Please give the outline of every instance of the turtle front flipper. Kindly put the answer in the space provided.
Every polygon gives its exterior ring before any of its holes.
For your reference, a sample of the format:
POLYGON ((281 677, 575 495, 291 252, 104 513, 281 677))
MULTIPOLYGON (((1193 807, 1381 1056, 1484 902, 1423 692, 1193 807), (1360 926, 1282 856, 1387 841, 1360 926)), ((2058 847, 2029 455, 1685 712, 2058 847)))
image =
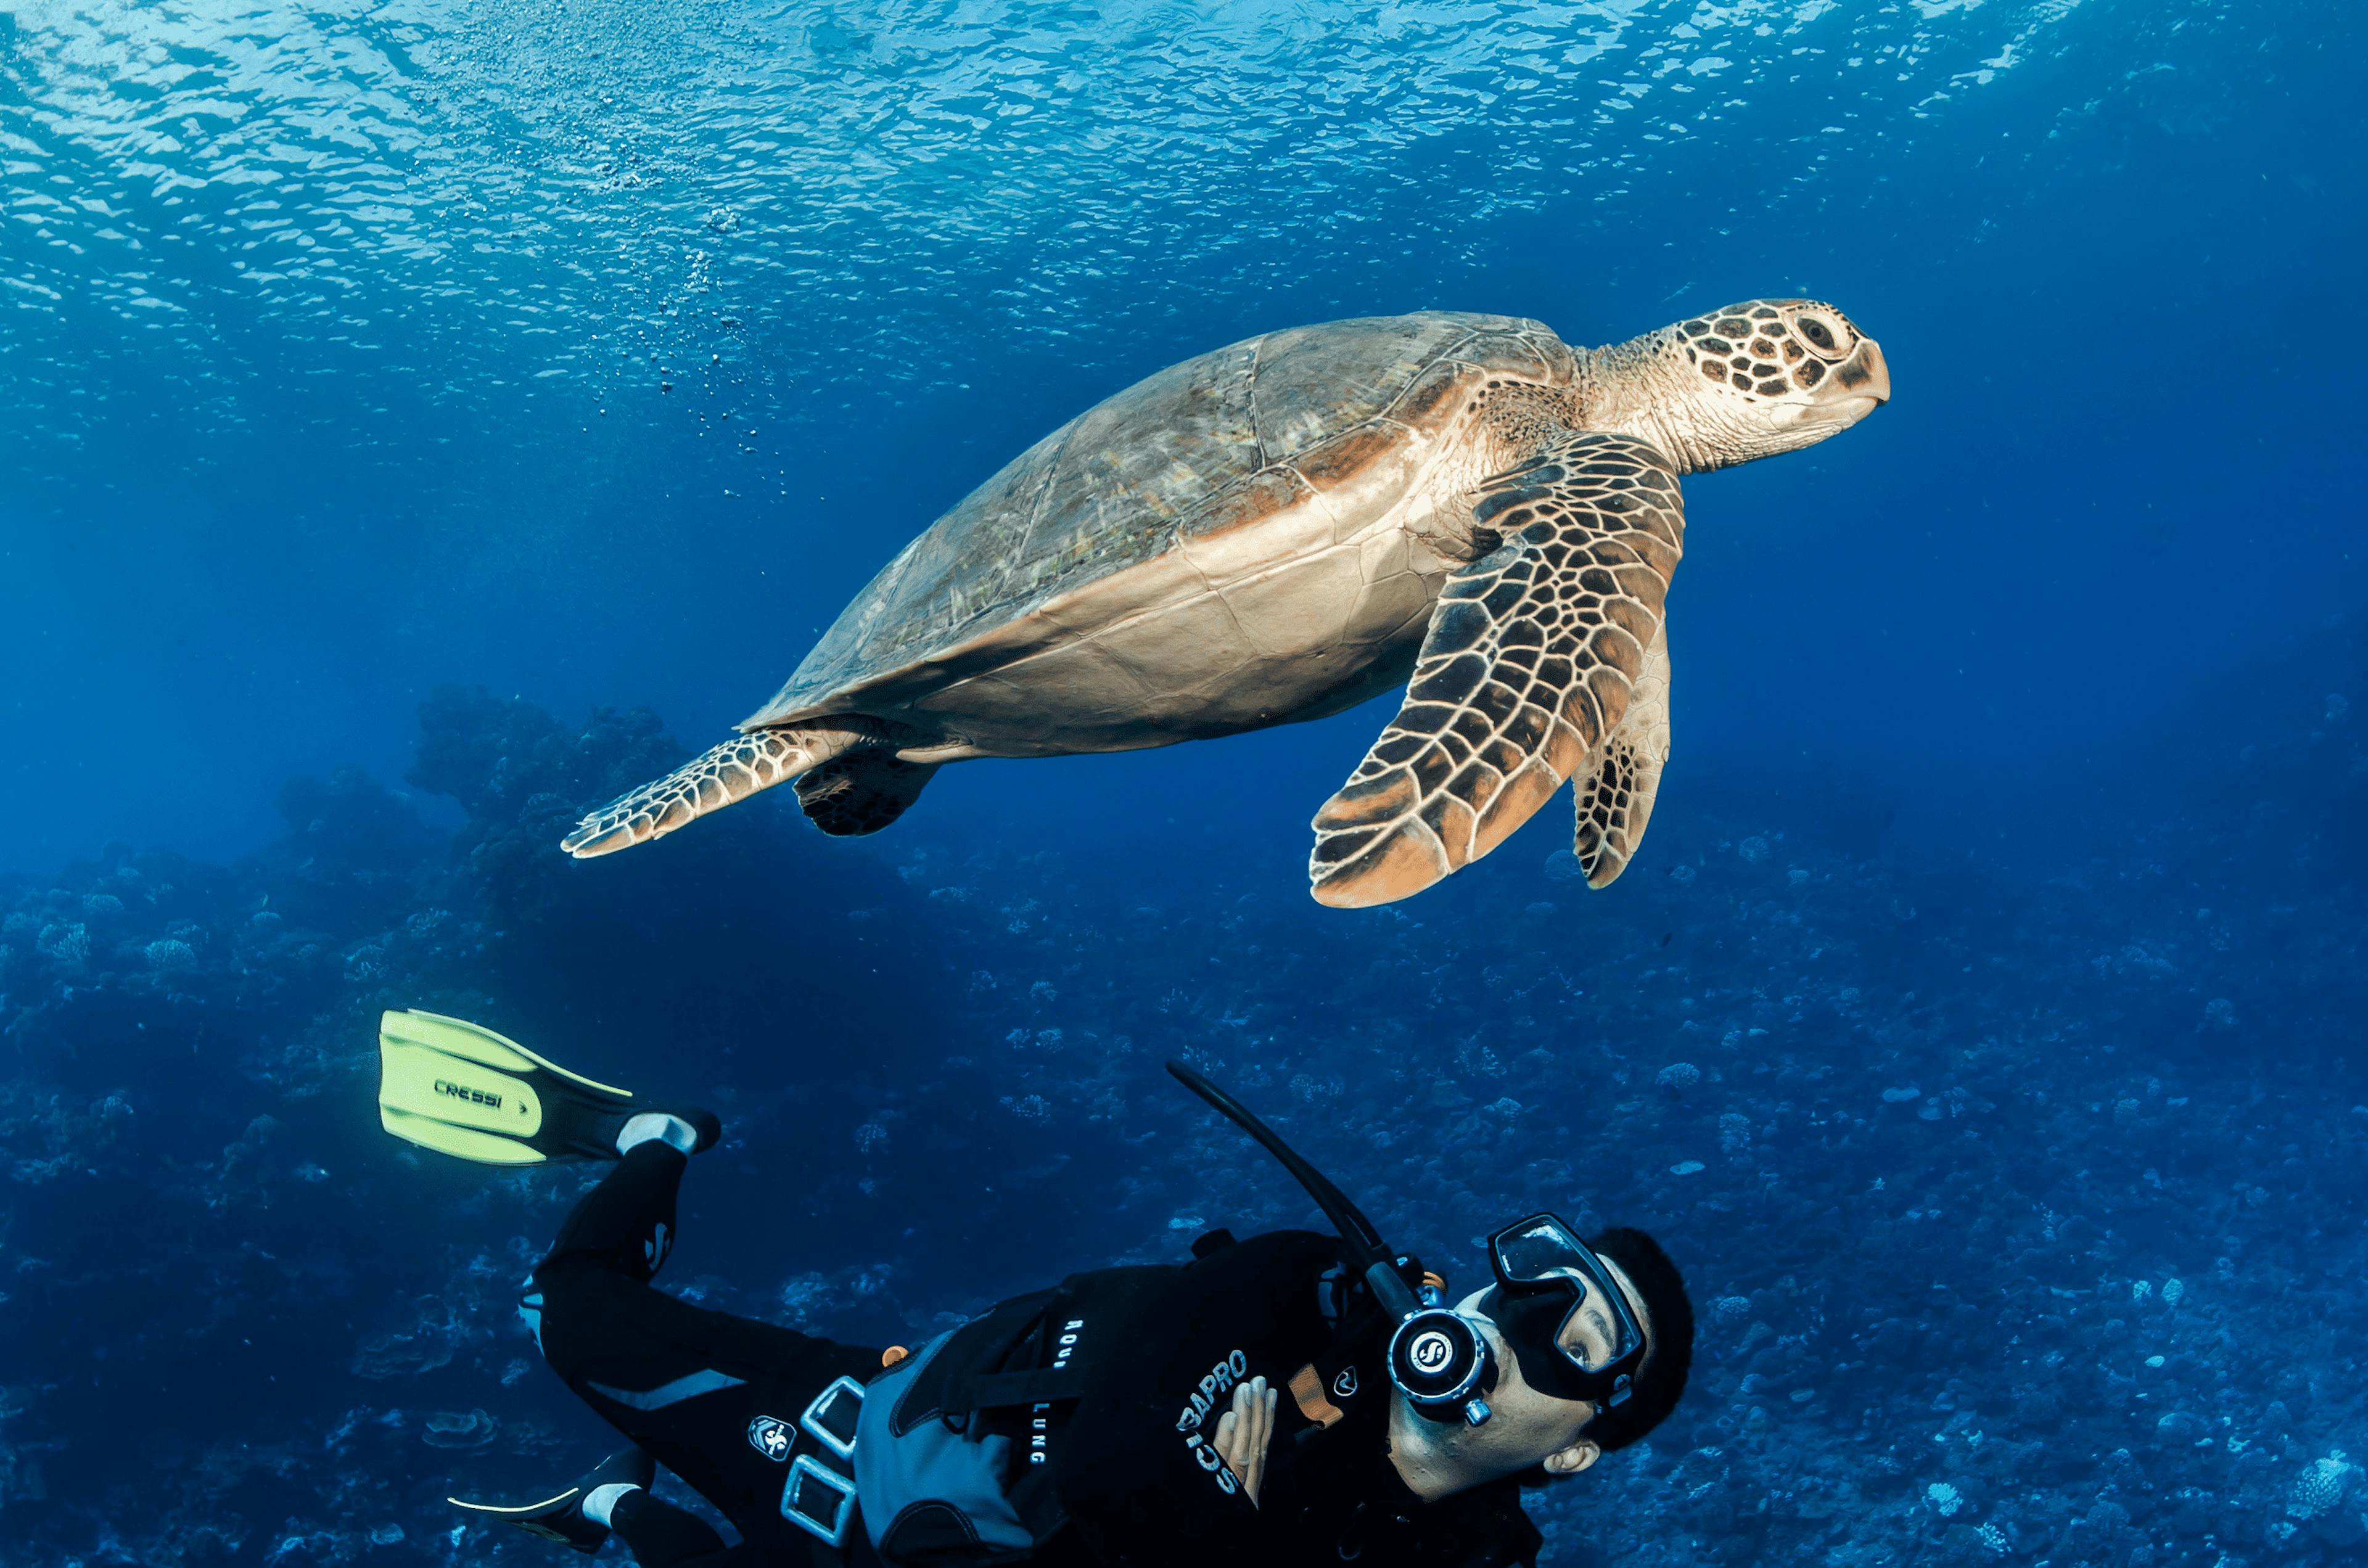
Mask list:
POLYGON ((1625 716, 1601 751, 1592 769, 1575 788, 1576 822, 1573 852, 1590 888, 1602 889, 1619 877, 1640 845, 1652 811, 1670 744, 1669 706, 1669 665, 1665 628, 1647 651, 1643 677, 1637 682, 1625 716))
POLYGON ((794 779, 853 748, 872 744, 874 737, 864 728, 804 725, 756 731, 734 737, 661 778, 637 788, 586 816, 562 842, 562 849, 580 859, 604 855, 659 837, 695 819, 761 790, 794 779))
POLYGON ((1489 482, 1473 513, 1480 538, 1499 538, 1499 546, 1452 574, 1435 608, 1402 708, 1342 789, 1316 813, 1310 871, 1313 896, 1329 905, 1358 908, 1406 898, 1492 850, 1575 774, 1602 761, 1607 741, 1618 740, 1661 638, 1666 591, 1682 550, 1683 507, 1674 468, 1652 446, 1624 436, 1580 432, 1559 441, 1538 458, 1489 482))

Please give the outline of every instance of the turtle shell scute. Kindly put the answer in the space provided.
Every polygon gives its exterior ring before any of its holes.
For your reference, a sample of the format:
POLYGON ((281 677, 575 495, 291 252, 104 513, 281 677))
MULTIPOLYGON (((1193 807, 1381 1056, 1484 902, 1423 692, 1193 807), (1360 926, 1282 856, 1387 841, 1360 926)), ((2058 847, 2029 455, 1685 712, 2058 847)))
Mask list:
MULTIPOLYGON (((1148 562, 1190 538, 1253 527, 1318 488, 1340 483, 1398 445, 1461 418, 1475 387, 1491 376, 1567 386, 1577 357, 1542 324, 1515 318, 1455 312, 1423 313, 1340 322, 1270 334, 1174 364, 1110 397, 1031 447, 939 517, 858 594, 771 701, 745 725, 776 724, 825 711, 857 689, 889 684, 910 696, 941 681, 939 671, 970 667, 962 652, 1054 598, 1148 562)), ((897 527, 892 505, 861 520, 883 529, 897 527)))

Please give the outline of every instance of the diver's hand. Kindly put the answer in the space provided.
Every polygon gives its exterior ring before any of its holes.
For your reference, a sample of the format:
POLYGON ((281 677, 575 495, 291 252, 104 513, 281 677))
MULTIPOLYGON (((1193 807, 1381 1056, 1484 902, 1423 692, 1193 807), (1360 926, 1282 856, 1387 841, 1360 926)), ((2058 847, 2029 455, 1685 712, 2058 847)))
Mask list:
POLYGON ((1212 1445, 1238 1481, 1252 1506, 1258 1505, 1271 1436, 1279 1391, 1271 1389, 1262 1376, 1236 1385, 1232 1408, 1220 1418, 1212 1445))

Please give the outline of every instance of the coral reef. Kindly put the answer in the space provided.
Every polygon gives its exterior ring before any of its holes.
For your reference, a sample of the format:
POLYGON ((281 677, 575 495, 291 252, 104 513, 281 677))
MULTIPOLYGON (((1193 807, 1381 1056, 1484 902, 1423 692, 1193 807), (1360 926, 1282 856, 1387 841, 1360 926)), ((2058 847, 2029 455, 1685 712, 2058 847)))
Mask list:
MULTIPOLYGON (((588 1460, 602 1434, 538 1366, 514 1290, 586 1173, 500 1174, 429 1157, 381 1136, 371 1106, 376 1010, 414 1004, 482 1017, 607 1079, 712 1098, 732 1135, 695 1173, 670 1283, 706 1303, 855 1336, 902 1338, 1076 1267, 1176 1256, 1197 1230, 1309 1222, 1290 1181, 1157 1070, 1172 1055, 1220 1075, 1435 1266, 1471 1278, 1478 1234, 1529 1206, 1655 1229, 1692 1275, 1703 1336, 1687 1403, 1649 1443, 1534 1499, 1554 1561, 2328 1564, 2353 1559, 2368 1506, 2362 1316, 2368 1087, 2351 1040, 2368 1006, 2368 900, 2355 868, 2362 742, 2320 688, 2305 714, 2262 710, 2250 752, 2185 800, 2137 790, 2055 832, 2082 847, 1972 867, 1767 815, 1750 781, 1697 783, 1611 894, 1576 889, 1565 853, 1512 847, 1412 904, 1342 917, 1268 874, 1157 892, 1043 851, 933 832, 925 814, 865 846, 826 843, 787 812, 747 807, 624 858, 576 864, 550 847, 578 808, 678 755, 647 714, 564 725, 527 704, 448 690, 427 702, 412 784, 466 813, 448 835, 385 788, 351 774, 288 788, 284 840, 233 869, 120 848, 53 876, 0 878, 0 1528, 25 1562, 450 1562, 450 1485, 529 1489, 588 1460)), ((2303 651, 2322 688, 2359 685, 2355 641, 2303 651)), ((468 1561, 547 1562, 540 1542, 472 1535, 468 1561)))

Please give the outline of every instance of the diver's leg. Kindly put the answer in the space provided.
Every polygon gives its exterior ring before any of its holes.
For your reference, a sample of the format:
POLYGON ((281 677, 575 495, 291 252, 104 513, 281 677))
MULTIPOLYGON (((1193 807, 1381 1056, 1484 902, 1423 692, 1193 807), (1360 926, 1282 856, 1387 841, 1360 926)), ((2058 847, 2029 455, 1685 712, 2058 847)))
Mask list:
POLYGON ((674 1237, 679 1187, 689 1156, 663 1140, 654 1138, 634 1145, 617 1165, 582 1200, 563 1224, 552 1249, 538 1267, 538 1275, 563 1260, 582 1259, 644 1282, 653 1277, 663 1263, 674 1237))
POLYGON ((639 1568, 721 1568, 734 1558, 753 1554, 729 1548, 712 1528, 690 1512, 652 1496, 647 1491, 634 1487, 609 1505, 605 1513, 611 1528, 629 1547, 639 1568))
POLYGON ((530 1310, 539 1310, 539 1342, 552 1369, 619 1431, 718 1507, 747 1540, 770 1548, 791 1548, 809 1539, 782 1517, 779 1506, 793 1455, 816 1446, 797 1426, 808 1403, 841 1375, 862 1381, 881 1367, 879 1351, 803 1335, 772 1324, 693 1306, 647 1283, 671 1244, 677 1189, 687 1157, 670 1146, 640 1144, 578 1205, 534 1276, 530 1310))

